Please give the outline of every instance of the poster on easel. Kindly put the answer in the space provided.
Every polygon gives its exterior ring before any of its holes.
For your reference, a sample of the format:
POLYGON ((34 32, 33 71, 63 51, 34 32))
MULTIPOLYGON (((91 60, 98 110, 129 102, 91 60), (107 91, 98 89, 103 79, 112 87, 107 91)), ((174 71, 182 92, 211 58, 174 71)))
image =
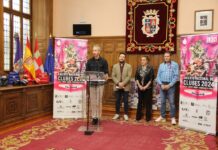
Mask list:
POLYGON ((216 121, 217 107, 217 93, 218 71, 218 34, 202 34, 200 35, 190 35, 182 36, 180 41, 181 57, 181 62, 180 85, 180 92, 179 115, 179 126, 189 129, 191 129, 215 135, 216 133, 216 127, 217 119, 216 121))
POLYGON ((84 75, 85 70, 85 66, 87 58, 87 40, 80 39, 60 38, 55 38, 55 56, 54 79, 54 88, 53 111, 53 118, 83 118, 84 116, 85 105, 83 103, 85 98, 86 98, 85 94, 86 90, 86 82, 82 78, 83 73, 84 75))

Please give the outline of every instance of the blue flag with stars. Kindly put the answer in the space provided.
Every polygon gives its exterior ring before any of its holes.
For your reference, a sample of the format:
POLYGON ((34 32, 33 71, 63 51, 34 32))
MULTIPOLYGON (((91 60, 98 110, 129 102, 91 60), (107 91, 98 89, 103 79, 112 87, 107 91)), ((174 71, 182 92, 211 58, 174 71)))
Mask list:
POLYGON ((50 78, 50 81, 53 82, 54 80, 54 60, 53 45, 53 41, 51 37, 49 40, 48 50, 46 56, 46 58, 44 66, 44 71, 47 72, 50 78))

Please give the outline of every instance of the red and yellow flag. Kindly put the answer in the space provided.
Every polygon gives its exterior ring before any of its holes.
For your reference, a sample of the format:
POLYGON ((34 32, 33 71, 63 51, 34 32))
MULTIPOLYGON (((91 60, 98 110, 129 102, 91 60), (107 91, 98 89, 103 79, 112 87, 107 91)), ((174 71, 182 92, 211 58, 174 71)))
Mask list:
POLYGON ((23 59, 24 71, 32 76, 33 80, 34 79, 36 78, 34 64, 31 51, 30 48, 30 43, 27 37, 27 41, 25 49, 24 57, 23 59))

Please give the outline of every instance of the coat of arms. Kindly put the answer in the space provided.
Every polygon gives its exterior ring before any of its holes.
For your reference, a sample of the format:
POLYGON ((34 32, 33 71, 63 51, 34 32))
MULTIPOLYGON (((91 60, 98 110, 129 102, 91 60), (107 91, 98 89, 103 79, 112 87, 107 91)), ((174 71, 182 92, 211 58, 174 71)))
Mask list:
POLYGON ((159 20, 158 10, 153 10, 152 9, 144 11, 144 15, 142 19, 142 26, 141 31, 142 29, 143 34, 147 35, 147 37, 154 37, 155 34, 157 34, 160 28, 159 29, 159 24, 160 18, 159 20))

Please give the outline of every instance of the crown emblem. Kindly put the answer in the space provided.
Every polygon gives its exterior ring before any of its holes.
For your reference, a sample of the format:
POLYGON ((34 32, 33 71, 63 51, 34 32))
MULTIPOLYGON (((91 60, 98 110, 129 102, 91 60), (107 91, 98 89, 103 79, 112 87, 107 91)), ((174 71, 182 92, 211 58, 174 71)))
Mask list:
POLYGON ((151 15, 157 15, 159 11, 160 10, 153 10, 152 9, 144 11, 144 15, 148 16, 151 15))

